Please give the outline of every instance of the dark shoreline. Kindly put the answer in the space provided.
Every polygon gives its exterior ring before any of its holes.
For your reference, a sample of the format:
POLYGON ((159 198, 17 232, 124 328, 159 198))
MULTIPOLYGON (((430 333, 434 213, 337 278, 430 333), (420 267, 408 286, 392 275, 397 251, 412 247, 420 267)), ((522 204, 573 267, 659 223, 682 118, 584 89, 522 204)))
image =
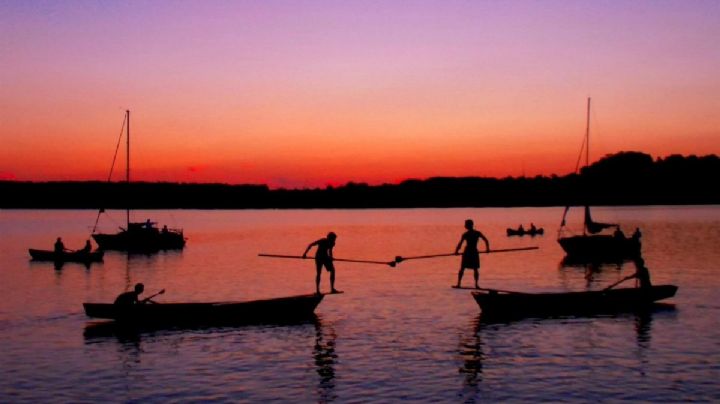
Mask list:
POLYGON ((492 178, 470 177, 455 178, 439 177, 422 180, 409 179, 398 184, 370 185, 352 182, 343 186, 311 189, 271 189, 265 185, 232 185, 226 184, 134 182, 130 184, 119 182, 38 182, 0 181, 0 209, 122 209, 129 207, 136 209, 323 209, 495 207, 537 207, 591 204, 596 205, 673 205, 720 204, 720 187, 716 186, 720 171, 720 158, 714 155, 701 157, 676 155, 653 161, 649 155, 635 152, 621 152, 604 158, 576 174, 553 176, 492 178))

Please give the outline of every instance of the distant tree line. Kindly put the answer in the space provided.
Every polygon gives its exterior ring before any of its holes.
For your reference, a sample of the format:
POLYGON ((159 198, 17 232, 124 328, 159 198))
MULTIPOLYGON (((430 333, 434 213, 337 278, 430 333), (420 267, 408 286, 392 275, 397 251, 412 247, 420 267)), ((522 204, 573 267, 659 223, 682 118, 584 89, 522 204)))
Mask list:
POLYGON ((372 185, 351 182, 343 186, 309 189, 271 189, 265 185, 241 185, 186 183, 114 182, 36 182, 0 181, 0 208, 54 208, 121 209, 127 207, 149 209, 215 209, 358 208, 451 207, 485 207, 591 205, 720 204, 720 191, 717 180, 720 175, 720 159, 715 154, 701 157, 673 155, 655 160, 649 155, 638 152, 619 152, 605 157, 578 173, 563 176, 511 177, 503 178, 465 177, 438 177, 421 180, 410 179, 397 184, 372 185))

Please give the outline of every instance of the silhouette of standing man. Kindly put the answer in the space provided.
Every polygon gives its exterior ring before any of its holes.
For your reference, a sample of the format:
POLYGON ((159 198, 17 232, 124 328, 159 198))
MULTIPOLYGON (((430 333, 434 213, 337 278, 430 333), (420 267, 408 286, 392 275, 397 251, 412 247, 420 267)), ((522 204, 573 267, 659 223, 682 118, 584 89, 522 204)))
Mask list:
POLYGON ((339 293, 334 287, 335 279, 335 270, 333 262, 333 250, 337 236, 334 232, 329 232, 326 238, 319 239, 308 245, 302 257, 307 259, 307 254, 313 246, 317 246, 317 250, 315 255, 316 273, 316 293, 320 295, 320 283, 322 269, 323 265, 330 274, 331 293, 339 293))
POLYGON ((480 239, 484 241, 486 248, 486 252, 490 250, 488 239, 480 232, 474 229, 474 224, 472 220, 469 219, 465 221, 465 228, 468 230, 462 235, 454 253, 457 255, 464 241, 465 243, 465 248, 463 251, 460 269, 458 275, 457 287, 460 288, 465 268, 473 269, 474 273, 475 288, 479 289, 478 281, 479 279, 479 269, 480 265, 478 248, 477 244, 480 239))

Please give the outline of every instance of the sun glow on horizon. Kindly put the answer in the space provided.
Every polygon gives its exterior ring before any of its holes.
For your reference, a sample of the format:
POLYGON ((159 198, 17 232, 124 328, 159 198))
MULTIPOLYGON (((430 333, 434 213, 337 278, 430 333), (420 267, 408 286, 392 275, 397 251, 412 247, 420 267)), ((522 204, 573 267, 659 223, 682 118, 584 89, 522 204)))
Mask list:
POLYGON ((138 7, 117 3, 66 6, 9 2, 0 5, 0 32, 6 46, 0 77, 4 93, 0 121, 0 179, 31 180, 106 180, 125 108, 131 109, 132 178, 143 181, 265 183, 273 187, 310 187, 357 182, 376 184, 439 176, 511 177, 572 173, 585 129, 585 97, 592 96, 591 160, 619 151, 638 150, 659 158, 672 154, 720 154, 720 98, 720 49, 713 42, 720 34, 720 4, 714 2, 613 4, 589 2, 441 3, 316 2, 301 3, 183 3, 155 2, 138 7))

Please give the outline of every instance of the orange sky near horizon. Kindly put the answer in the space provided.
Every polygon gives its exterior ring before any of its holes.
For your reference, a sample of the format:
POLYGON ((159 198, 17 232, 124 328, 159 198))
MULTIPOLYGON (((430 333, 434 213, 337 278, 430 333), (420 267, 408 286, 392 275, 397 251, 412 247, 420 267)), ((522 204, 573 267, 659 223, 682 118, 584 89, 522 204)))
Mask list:
MULTIPOLYGON (((11 1, 0 4, 0 35, 4 51, 0 58, 0 179, 33 180, 106 180, 125 111, 131 109, 132 171, 133 180, 238 183, 266 183, 273 187, 311 187, 357 182, 380 183, 435 176, 505 176, 565 174, 573 171, 584 133, 586 97, 592 96, 591 160, 620 151, 640 151, 659 157, 675 154, 720 154, 720 49, 715 43, 720 36, 720 2, 672 1, 625 4, 609 2, 375 2, 220 2, 57 3, 11 1)), ((121 156, 114 179, 120 179, 125 159, 121 156)))

